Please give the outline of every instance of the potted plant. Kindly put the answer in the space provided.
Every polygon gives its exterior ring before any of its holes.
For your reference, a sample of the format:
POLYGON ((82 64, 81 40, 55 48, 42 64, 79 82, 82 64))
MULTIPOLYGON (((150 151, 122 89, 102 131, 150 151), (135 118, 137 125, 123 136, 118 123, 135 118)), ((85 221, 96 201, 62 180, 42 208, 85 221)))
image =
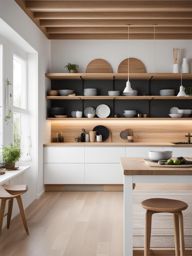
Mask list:
POLYGON ((18 161, 20 157, 21 153, 19 148, 15 146, 12 145, 10 146, 3 147, 2 153, 3 159, 4 164, 6 169, 15 169, 15 165, 16 161, 18 161))
POLYGON ((68 71, 70 73, 77 73, 78 71, 78 67, 80 67, 76 64, 74 64, 68 63, 65 67, 68 71))

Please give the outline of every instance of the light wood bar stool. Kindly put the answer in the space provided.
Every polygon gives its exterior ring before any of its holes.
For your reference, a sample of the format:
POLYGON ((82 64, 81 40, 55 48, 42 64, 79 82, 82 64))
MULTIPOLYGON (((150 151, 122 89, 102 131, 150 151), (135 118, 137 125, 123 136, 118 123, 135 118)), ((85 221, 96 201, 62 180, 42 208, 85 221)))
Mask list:
POLYGON ((172 213, 174 218, 175 236, 175 255, 178 256, 184 256, 184 233, 183 220, 183 216, 182 211, 186 209, 187 209, 188 205, 185 202, 177 200, 160 198, 152 198, 150 199, 144 200, 142 203, 143 208, 147 209, 146 214, 145 239, 144 252, 144 256, 150 256, 150 247, 151 233, 152 219, 152 215, 156 213, 172 213))
POLYGON ((27 234, 29 234, 29 232, 26 219, 25 217, 25 213, 23 205, 21 196, 25 193, 28 189, 27 185, 5 185, 0 187, 0 197, 1 201, 0 216, 0 235, 2 231, 3 219, 3 217, 7 215, 5 215, 5 208, 7 200, 8 202, 7 224, 7 229, 9 229, 11 220, 13 206, 13 202, 14 198, 16 199, 19 207, 20 213, 21 218, 25 229, 27 234))

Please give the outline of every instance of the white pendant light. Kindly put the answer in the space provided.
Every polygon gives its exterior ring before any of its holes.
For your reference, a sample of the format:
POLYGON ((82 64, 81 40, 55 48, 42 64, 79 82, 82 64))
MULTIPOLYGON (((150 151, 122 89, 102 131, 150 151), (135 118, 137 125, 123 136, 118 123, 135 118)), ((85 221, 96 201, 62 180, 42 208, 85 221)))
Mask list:
POLYGON ((183 76, 182 75, 183 75, 181 71, 181 76, 180 84, 179 93, 176 95, 179 97, 184 96, 188 96, 185 92, 185 87, 183 85, 183 76))
MULTIPOLYGON (((129 69, 130 71, 129 66, 130 66, 129 59, 129 55, 128 58, 128 71, 127 69, 128 73, 128 78, 126 82, 126 85, 123 91, 123 93, 130 93, 134 91, 131 86, 130 78, 129 69)), ((129 38, 130 34, 130 25, 128 25, 128 34, 127 32, 128 37, 127 38, 129 43, 130 36, 129 38)))

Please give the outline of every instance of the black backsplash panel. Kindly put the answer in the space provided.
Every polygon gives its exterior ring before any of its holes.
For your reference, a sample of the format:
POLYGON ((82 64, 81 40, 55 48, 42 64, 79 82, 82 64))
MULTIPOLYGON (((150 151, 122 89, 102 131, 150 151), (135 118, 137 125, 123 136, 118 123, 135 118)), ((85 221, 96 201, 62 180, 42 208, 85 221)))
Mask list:
MULTIPOLYGON (((50 116, 49 112, 50 107, 65 107, 65 115, 71 116, 71 112, 78 110, 83 111, 87 107, 91 106, 95 108, 101 104, 105 104, 109 106, 111 110, 110 118, 114 116, 114 115, 118 115, 122 116, 125 109, 135 109, 139 113, 146 114, 151 117, 168 117, 169 112, 171 107, 175 106, 184 109, 192 109, 192 100, 177 100, 114 100, 49 100, 47 106, 48 110, 47 114, 49 118, 50 116)), ((51 83, 52 89, 58 90, 61 89, 74 89, 77 95, 83 95, 83 88, 98 88, 98 95, 108 95, 109 90, 121 90, 121 94, 124 89, 126 84, 126 79, 120 80, 72 80, 52 80, 51 83)), ((175 95, 179 92, 180 80, 131 80, 132 88, 138 90, 138 95, 159 95, 159 91, 162 89, 175 89, 175 95)), ((184 80, 183 85, 187 88, 191 88, 191 94, 192 92, 192 80, 184 80)))

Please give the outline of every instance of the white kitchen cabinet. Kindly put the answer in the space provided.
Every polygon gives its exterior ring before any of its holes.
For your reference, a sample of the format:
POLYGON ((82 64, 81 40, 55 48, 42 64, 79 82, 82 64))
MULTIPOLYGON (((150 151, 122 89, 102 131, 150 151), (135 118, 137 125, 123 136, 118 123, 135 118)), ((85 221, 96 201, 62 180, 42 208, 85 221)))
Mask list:
POLYGON ((86 147, 85 150, 85 163, 101 163, 99 164, 106 163, 110 163, 108 164, 115 163, 119 163, 121 157, 125 156, 125 147, 105 147, 101 146, 103 147, 86 147))
POLYGON ((84 184, 84 164, 44 164, 44 184, 84 184))
POLYGON ((63 164, 70 163, 84 163, 84 147, 60 147, 57 146, 53 147, 45 147, 44 150, 44 163, 65 163, 63 164))
POLYGON ((88 184, 123 184, 123 172, 121 167, 120 164, 86 164, 85 167, 85 183, 88 184))

